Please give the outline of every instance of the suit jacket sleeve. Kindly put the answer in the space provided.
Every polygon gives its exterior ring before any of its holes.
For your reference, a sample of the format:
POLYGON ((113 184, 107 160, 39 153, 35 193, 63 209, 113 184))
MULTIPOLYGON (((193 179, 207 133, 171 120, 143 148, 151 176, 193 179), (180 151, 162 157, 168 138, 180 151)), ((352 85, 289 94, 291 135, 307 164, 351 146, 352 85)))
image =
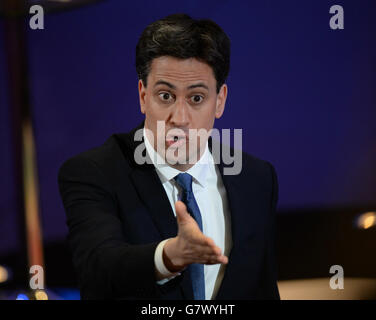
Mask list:
POLYGON ((144 298, 153 297, 157 289, 154 262, 154 252, 159 242, 142 245, 133 245, 126 243, 122 231, 121 222, 117 214, 117 204, 116 197, 101 170, 93 160, 83 157, 75 157, 64 163, 60 169, 58 179, 60 192, 67 215, 67 223, 69 230, 68 240, 72 251, 73 261, 78 277, 82 298, 87 299, 120 298, 144 298))

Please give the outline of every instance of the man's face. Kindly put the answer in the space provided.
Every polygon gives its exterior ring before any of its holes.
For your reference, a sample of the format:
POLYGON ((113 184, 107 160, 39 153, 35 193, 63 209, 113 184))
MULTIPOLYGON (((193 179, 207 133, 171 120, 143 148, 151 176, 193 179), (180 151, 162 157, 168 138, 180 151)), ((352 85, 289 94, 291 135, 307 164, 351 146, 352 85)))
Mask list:
POLYGON ((212 68, 208 65, 194 58, 186 59, 179 59, 168 56, 153 59, 147 81, 147 88, 140 79, 138 87, 141 111, 145 116, 145 128, 151 130, 154 136, 154 147, 156 151, 163 150, 166 154, 166 160, 169 161, 168 156, 172 150, 176 158, 179 149, 183 151, 185 161, 193 155, 197 155, 197 160, 202 155, 207 139, 193 139, 196 141, 189 141, 189 129, 204 129, 209 132, 213 127, 215 118, 220 118, 224 110, 227 94, 227 86, 223 85, 217 95, 216 88, 216 81, 212 68), (165 135, 157 134, 157 121, 163 121, 165 125, 165 135), (193 147, 189 148, 190 142, 193 147))

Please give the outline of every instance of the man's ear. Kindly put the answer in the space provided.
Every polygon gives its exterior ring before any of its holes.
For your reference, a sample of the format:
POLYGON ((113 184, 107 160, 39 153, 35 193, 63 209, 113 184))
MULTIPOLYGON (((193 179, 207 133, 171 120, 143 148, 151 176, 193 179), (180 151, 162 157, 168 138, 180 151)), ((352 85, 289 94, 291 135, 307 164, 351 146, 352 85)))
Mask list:
POLYGON ((138 82, 138 86, 139 98, 141 113, 145 114, 145 102, 146 88, 143 83, 141 79, 138 82))
POLYGON ((226 84, 223 84, 217 96, 216 107, 215 117, 218 119, 221 117, 224 111, 226 100, 227 98, 228 88, 226 84))

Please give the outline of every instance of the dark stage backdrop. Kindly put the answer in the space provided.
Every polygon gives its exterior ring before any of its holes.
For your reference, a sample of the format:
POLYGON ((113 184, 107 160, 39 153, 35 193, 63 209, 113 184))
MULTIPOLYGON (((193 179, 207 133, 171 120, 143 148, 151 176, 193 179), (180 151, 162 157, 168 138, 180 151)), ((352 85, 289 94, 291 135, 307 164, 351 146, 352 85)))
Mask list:
MULTIPOLYGON (((136 44, 139 36, 148 23, 172 13, 184 12, 196 17, 210 17, 225 29, 232 41, 231 72, 228 80, 229 95, 224 117, 215 123, 217 128, 243 128, 243 145, 247 152, 273 163, 277 170, 280 184, 280 210, 350 206, 376 206, 376 18, 376 4, 375 0, 347 1, 290 0, 250 1, 145 1, 111 0, 75 10, 45 16, 45 30, 28 30, 30 79, 38 159, 43 234, 45 241, 62 240, 66 235, 65 216, 58 192, 57 171, 63 161, 77 153, 103 143, 112 133, 128 131, 143 119, 138 107, 137 78, 134 65, 136 44), (333 31, 329 27, 329 7, 334 4, 343 5, 345 13, 345 29, 333 31)), ((17 247, 14 195, 9 120, 4 69, 3 34, 0 38, 0 130, 1 138, 0 177, 0 254, 17 247)))

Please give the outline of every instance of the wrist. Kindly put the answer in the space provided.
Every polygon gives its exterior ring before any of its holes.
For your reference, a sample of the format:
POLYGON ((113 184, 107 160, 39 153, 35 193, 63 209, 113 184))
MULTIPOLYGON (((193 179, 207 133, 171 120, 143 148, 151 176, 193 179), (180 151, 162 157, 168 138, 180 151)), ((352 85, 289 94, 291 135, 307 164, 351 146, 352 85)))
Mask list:
POLYGON ((178 239, 174 238, 167 241, 163 249, 163 255, 162 253, 164 263, 166 268, 171 272, 174 273, 182 271, 186 266, 183 261, 183 259, 179 257, 179 251, 177 248, 177 240, 178 239))

